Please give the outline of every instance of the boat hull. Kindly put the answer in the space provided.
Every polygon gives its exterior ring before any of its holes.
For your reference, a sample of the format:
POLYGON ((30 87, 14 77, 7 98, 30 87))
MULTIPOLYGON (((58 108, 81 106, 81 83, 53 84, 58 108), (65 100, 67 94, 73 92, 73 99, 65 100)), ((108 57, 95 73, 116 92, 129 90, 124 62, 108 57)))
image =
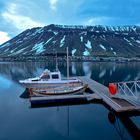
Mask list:
POLYGON ((30 95, 31 96, 48 96, 61 95, 72 94, 76 94, 83 93, 88 87, 87 83, 86 85, 82 85, 78 87, 72 88, 74 87, 69 88, 71 87, 67 87, 70 89, 65 89, 67 88, 63 89, 56 88, 54 89, 32 89, 34 88, 29 89, 30 95))
POLYGON ((46 81, 20 81, 21 84, 26 88, 36 88, 40 89, 45 88, 53 88, 63 86, 67 86, 67 85, 71 86, 77 84, 81 84, 81 81, 79 80, 63 80, 57 81, 57 80, 52 82, 46 81))

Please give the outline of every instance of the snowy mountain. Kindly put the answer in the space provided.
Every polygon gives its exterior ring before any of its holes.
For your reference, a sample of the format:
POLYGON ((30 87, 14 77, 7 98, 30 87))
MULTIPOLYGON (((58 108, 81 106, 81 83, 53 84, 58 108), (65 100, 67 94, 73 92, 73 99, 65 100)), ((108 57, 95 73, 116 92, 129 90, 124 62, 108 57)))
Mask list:
POLYGON ((55 52, 53 50, 57 50, 58 53, 63 55, 66 51, 66 47, 69 47, 69 51, 70 51, 72 56, 139 56, 140 54, 140 27, 138 26, 119 26, 115 27, 109 26, 75 26, 55 25, 51 24, 51 25, 29 29, 26 30, 9 41, 1 45, 0 46, 0 57, 9 57, 13 56, 17 57, 22 56, 36 56, 49 55, 55 52))

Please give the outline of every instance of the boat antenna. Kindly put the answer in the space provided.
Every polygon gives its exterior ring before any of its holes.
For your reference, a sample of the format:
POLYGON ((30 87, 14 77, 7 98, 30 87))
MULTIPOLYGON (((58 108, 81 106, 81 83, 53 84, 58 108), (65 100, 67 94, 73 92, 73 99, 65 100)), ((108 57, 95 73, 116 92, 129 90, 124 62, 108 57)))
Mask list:
POLYGON ((57 50, 56 52, 56 71, 59 71, 58 68, 57 56, 57 50))
POLYGON ((67 46, 67 79, 69 79, 69 51, 67 46))

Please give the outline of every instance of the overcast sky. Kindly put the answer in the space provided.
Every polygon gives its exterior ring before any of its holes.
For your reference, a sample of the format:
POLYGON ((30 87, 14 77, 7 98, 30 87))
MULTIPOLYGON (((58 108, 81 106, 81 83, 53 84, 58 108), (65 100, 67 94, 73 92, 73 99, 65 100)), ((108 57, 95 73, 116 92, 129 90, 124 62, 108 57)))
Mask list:
POLYGON ((13 37, 25 30, 29 28, 36 27, 44 26, 50 24, 54 24, 77 25, 106 25, 110 26, 125 25, 140 25, 140 0, 0 0, 0 44, 13 37))

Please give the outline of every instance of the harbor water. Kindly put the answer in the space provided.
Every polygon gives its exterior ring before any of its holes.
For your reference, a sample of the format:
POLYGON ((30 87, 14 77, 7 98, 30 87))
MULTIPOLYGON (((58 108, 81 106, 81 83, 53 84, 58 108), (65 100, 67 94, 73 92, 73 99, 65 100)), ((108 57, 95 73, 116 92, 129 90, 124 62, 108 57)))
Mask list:
MULTIPOLYGON (((75 104, 60 106, 60 105, 48 107, 48 106, 36 108, 31 108, 31 106, 28 98, 22 98, 22 94, 25 92, 25 88, 18 82, 19 80, 40 75, 45 68, 53 71, 55 68, 55 63, 51 62, 1 62, 0 65, 0 129, 1 131, 0 136, 0 140, 46 140, 57 140, 59 139, 64 140, 68 139, 71 140, 75 140, 79 139, 82 140, 89 139, 100 140, 105 139, 112 140, 121 140, 125 139, 130 140, 137 138, 137 134, 132 132, 134 128, 138 132, 140 132, 140 116, 134 116, 124 119, 126 117, 120 118, 108 110, 103 104, 99 103, 86 103, 74 105, 75 104), (130 126, 125 124, 125 120, 130 121, 130 126)), ((125 81, 134 80, 140 80, 140 62, 119 63, 113 62, 71 62, 69 65, 70 76, 87 76, 107 86, 111 82, 125 81)), ((67 72, 66 63, 62 63, 58 63, 58 67, 64 77, 67 77, 67 72)))

